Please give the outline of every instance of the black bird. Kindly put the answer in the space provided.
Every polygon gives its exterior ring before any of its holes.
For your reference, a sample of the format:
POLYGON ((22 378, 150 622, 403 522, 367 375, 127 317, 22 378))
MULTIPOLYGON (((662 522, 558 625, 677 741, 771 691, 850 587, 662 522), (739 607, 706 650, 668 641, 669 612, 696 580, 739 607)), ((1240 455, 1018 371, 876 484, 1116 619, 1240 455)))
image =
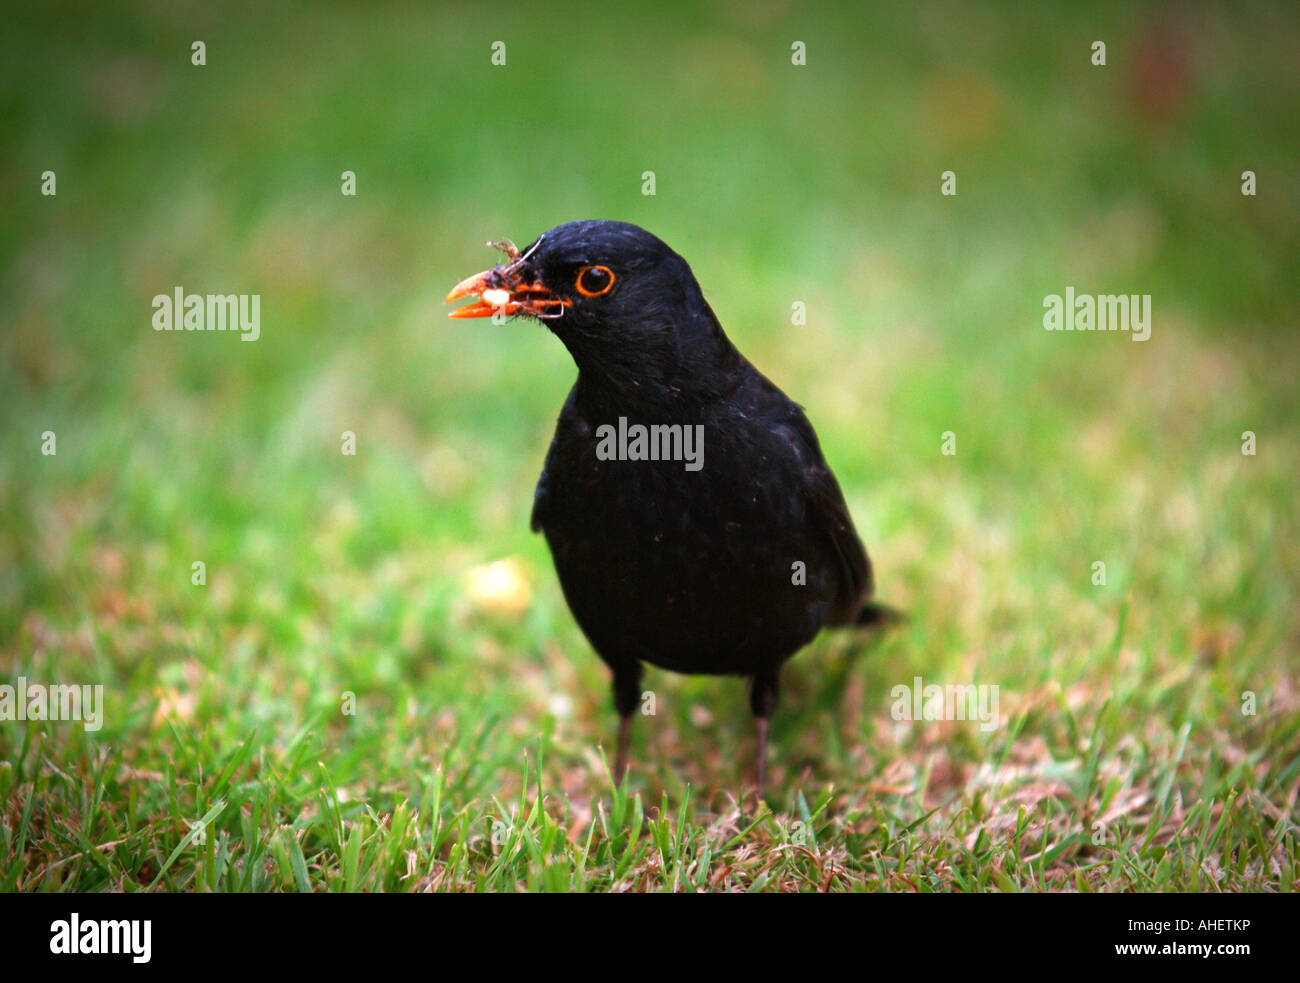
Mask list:
POLYGON ((611 221, 575 221, 550 229, 522 252, 508 242, 495 244, 510 261, 460 282, 446 299, 478 298, 450 316, 524 315, 540 319, 564 344, 578 366, 578 377, 561 411, 534 498, 531 527, 545 535, 567 603, 587 638, 613 673, 614 702, 621 718, 614 780, 625 774, 631 717, 641 702, 642 662, 681 673, 746 675, 758 728, 757 789, 763 796, 768 722, 777 703, 780 666, 824 627, 884 622, 892 612, 871 602, 872 567, 813 429, 802 410, 748 361, 727 338, 686 261, 655 236, 634 225, 611 221))

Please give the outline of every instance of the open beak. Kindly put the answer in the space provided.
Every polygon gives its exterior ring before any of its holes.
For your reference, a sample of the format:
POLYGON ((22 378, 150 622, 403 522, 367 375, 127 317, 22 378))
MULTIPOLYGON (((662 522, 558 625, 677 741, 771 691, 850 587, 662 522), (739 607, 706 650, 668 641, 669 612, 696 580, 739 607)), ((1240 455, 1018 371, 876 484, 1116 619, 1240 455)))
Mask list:
POLYGON ((541 283, 525 283, 517 262, 506 266, 498 266, 462 280, 448 294, 444 302, 449 303, 464 297, 476 298, 475 302, 450 312, 449 318, 472 318, 490 316, 499 312, 509 315, 520 314, 546 318, 559 316, 570 302, 557 297, 541 283))

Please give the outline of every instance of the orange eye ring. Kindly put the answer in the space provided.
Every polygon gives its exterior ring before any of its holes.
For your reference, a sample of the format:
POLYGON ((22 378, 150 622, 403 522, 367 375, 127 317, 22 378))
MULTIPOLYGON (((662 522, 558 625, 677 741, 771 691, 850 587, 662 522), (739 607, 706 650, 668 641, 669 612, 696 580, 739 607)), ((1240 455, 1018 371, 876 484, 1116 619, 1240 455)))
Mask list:
POLYGON ((585 297, 597 297, 605 294, 611 289, 615 281, 615 275, 607 266, 584 266, 578 272, 575 282, 575 286, 578 293, 585 297), (584 286, 584 279, 590 273, 598 274, 597 279, 606 278, 597 290, 584 286))

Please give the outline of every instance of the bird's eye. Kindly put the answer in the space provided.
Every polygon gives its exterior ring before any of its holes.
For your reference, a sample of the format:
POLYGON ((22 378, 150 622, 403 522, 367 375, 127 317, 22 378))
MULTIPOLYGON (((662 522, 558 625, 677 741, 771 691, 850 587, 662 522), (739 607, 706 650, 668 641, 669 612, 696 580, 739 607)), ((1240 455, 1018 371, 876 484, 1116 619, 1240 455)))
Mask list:
POLYGON ((576 280, 576 289, 582 295, 588 297, 594 297, 602 295, 608 292, 614 284, 615 278, 613 272, 606 266, 586 266, 579 270, 576 280))

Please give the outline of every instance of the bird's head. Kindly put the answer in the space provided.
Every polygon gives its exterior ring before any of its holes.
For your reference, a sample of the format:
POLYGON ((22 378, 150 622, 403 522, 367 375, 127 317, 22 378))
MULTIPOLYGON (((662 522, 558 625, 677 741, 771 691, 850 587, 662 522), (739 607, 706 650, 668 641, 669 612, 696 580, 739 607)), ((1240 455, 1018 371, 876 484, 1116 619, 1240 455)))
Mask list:
POLYGON ((660 239, 636 225, 613 221, 574 221, 549 230, 522 251, 509 242, 489 243, 506 252, 509 261, 460 281, 447 296, 447 302, 469 297, 475 301, 450 313, 453 318, 487 317, 496 314, 529 316, 541 320, 565 343, 583 373, 641 385, 651 378, 669 383, 689 365, 706 364, 732 350, 686 262, 660 239))

